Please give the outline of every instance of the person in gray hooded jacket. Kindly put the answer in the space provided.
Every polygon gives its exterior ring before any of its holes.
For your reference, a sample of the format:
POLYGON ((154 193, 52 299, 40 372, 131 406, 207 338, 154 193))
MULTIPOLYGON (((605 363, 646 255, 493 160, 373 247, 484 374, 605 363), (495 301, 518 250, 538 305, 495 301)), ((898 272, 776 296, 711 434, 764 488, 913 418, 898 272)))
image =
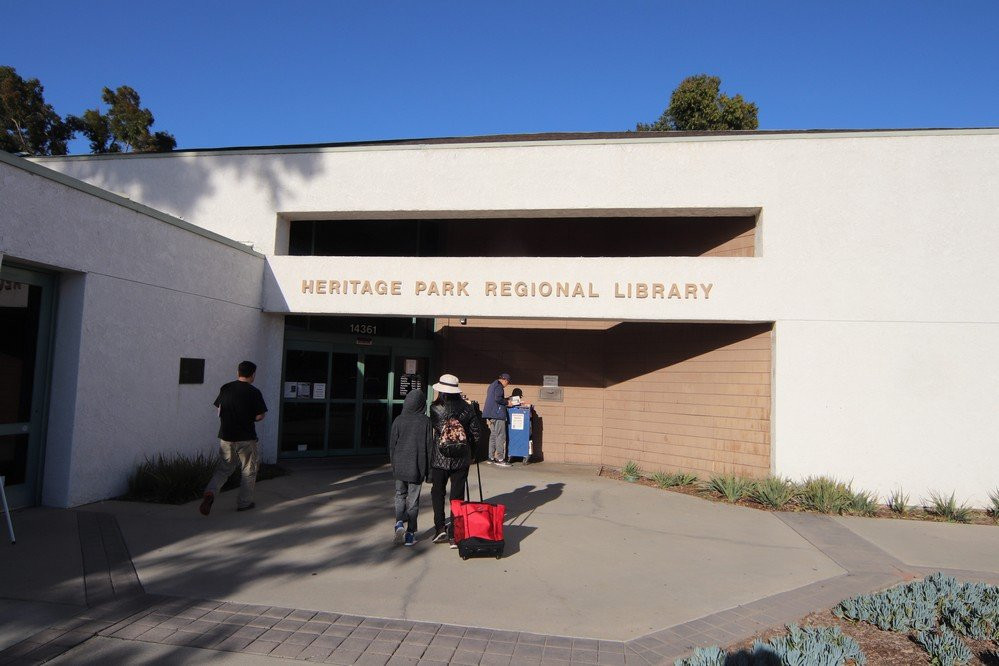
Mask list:
POLYGON ((420 494, 424 480, 429 480, 429 460, 433 443, 433 437, 430 419, 426 414, 426 393, 421 389, 415 389, 406 395, 401 413, 393 422, 389 442, 389 452, 395 486, 395 542, 410 546, 415 545, 420 494))

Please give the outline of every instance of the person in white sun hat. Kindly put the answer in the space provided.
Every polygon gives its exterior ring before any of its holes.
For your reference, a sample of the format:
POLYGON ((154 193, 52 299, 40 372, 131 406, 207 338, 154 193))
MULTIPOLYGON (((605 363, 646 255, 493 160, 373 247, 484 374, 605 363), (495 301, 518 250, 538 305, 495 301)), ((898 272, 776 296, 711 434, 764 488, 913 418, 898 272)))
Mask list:
POLYGON ((481 438, 481 425, 475 410, 461 398, 461 390, 458 378, 451 374, 444 374, 432 387, 438 394, 430 408, 430 418, 433 429, 434 442, 430 457, 431 495, 435 522, 434 543, 454 542, 447 529, 444 510, 445 486, 450 479, 450 499, 464 499, 466 482, 474 448, 481 438))

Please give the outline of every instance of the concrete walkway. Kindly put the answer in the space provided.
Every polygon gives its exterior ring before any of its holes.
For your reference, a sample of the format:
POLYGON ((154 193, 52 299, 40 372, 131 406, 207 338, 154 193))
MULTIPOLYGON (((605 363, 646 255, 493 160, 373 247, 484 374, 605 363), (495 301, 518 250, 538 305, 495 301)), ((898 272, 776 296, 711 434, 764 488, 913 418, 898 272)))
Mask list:
POLYGON ((197 502, 177 507, 108 501, 73 510, 32 509, 14 513, 19 544, 0 549, 0 663, 200 662, 228 657, 239 663, 270 663, 288 659, 350 664, 669 663, 698 646, 725 645, 830 606, 845 598, 942 569, 965 577, 999 583, 999 528, 760 512, 602 478, 590 467, 543 464, 505 469, 482 465, 486 498, 508 505, 505 557, 462 561, 453 550, 429 542, 432 519, 427 485, 421 505, 422 540, 412 549, 392 545, 392 487, 387 470, 294 464, 291 475, 258 484, 256 511, 235 513, 233 492, 221 495, 208 519, 197 513, 197 502))

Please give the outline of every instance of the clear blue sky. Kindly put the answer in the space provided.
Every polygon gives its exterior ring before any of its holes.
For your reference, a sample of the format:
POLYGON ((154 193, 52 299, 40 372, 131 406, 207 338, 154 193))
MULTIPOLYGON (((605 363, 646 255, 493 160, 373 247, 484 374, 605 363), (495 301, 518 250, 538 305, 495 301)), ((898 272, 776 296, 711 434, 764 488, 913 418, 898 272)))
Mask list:
MULTIPOLYGON (((180 148, 264 145, 555 131, 620 131, 659 117, 673 88, 687 75, 705 73, 721 76, 723 93, 740 94, 759 105, 760 129, 950 127, 999 126, 999 0, 699 1, 509 1, 415 2, 287 0, 92 1, 0 0, 4 25, 0 63, 14 66, 22 77, 41 79, 47 99, 62 116, 99 105, 102 86, 132 85, 156 116, 155 128, 173 132, 180 148)), ((84 141, 76 141, 70 152, 88 152, 84 141)))

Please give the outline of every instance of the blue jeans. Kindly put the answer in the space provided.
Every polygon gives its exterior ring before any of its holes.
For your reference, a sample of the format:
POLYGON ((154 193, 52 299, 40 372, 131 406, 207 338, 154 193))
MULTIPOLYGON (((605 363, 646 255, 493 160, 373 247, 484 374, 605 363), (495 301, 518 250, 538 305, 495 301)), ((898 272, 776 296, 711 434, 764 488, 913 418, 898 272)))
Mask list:
POLYGON ((417 532, 417 522, 419 510, 419 501, 423 483, 411 483, 395 479, 395 510, 396 522, 407 522, 407 532, 413 533, 417 532))

